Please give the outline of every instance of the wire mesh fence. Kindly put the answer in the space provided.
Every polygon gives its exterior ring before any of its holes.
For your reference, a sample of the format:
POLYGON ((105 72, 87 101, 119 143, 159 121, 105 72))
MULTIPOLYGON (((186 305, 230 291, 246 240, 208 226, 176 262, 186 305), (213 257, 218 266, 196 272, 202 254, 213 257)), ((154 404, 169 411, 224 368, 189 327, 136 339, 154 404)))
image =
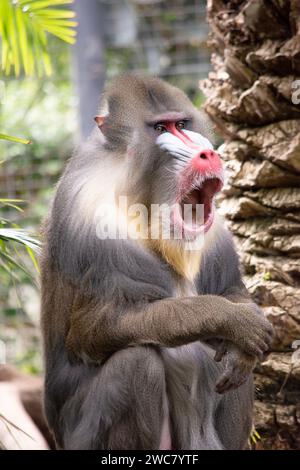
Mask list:
MULTIPOLYGON (((209 62, 209 53, 206 44, 208 30, 205 18, 206 1, 196 0, 177 0, 171 1, 151 0, 97 0, 105 6, 105 25, 104 38, 106 62, 106 73, 109 78, 125 70, 142 70, 162 77, 184 89, 198 105, 202 100, 198 86, 199 79, 207 75, 210 67, 209 62)), ((1 165, 0 182, 0 197, 25 199, 31 203, 38 197, 41 190, 52 187, 57 181, 72 145, 72 136, 66 131, 66 136, 56 145, 60 146, 63 139, 67 142, 64 150, 56 152, 44 150, 42 158, 36 158, 35 149, 26 149, 26 159, 17 156, 1 165)), ((57 125, 62 133, 62 121, 58 119, 56 124, 52 122, 53 126, 57 125)), ((13 216, 16 221, 20 218, 19 213, 13 212, 13 216)), ((25 152, 20 147, 20 156, 25 152)), ((40 103, 34 103, 37 110, 40 103)))

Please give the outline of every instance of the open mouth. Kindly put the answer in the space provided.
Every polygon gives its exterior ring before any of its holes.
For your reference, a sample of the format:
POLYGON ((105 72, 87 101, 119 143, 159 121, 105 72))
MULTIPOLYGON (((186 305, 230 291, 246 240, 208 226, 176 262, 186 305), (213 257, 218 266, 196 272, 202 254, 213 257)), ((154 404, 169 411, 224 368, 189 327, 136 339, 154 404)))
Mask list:
POLYGON ((200 231, 207 231, 210 227, 213 221, 214 212, 213 203, 214 196, 221 190, 223 183, 221 179, 217 177, 211 177, 213 178, 208 178, 203 181, 194 181, 191 186, 191 189, 182 196, 178 201, 179 209, 177 214, 181 220, 181 221, 177 219, 177 224, 179 221, 185 234, 192 233, 196 233, 200 231))

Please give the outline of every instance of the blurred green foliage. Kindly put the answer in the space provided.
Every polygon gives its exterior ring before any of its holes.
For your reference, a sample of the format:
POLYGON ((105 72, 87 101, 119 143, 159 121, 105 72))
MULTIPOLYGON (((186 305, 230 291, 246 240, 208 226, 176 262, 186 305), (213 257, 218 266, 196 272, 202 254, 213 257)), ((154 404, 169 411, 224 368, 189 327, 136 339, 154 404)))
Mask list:
MULTIPOLYGON (((25 371, 35 373, 41 370, 40 344, 36 327, 39 321, 39 299, 36 261, 33 252, 32 240, 27 235, 38 232, 38 227, 49 205, 54 186, 73 145, 73 137, 76 127, 76 103, 70 79, 70 71, 71 63, 69 46, 56 38, 47 36, 47 43, 43 42, 43 33, 40 34, 41 46, 40 51, 36 51, 36 44, 30 43, 31 25, 27 24, 28 30, 28 47, 34 47, 33 55, 35 64, 23 65, 24 51, 16 49, 13 43, 5 45, 4 17, 1 13, 5 7, 15 8, 31 6, 22 13, 52 6, 58 7, 71 1, 42 1, 38 0, 14 1, 0 1, 1 66, 9 76, 0 78, 0 129, 2 134, 16 136, 32 141, 31 145, 22 145, 16 142, 0 140, 0 147, 0 222, 0 338, 7 346, 7 360, 16 364, 25 371), (47 60, 45 53, 54 58, 51 77, 47 76, 51 69, 46 66, 47 60), (13 75, 25 72, 34 76, 28 79, 23 74, 19 79, 13 75), (12 51, 7 55, 6 49, 10 47, 12 51)), ((39 26, 66 41, 64 34, 55 34, 54 30, 50 31, 48 19, 58 20, 56 33, 61 33, 62 19, 75 16, 70 10, 59 16, 63 10, 59 9, 54 15, 43 18, 39 26)), ((68 42, 73 42, 73 31, 68 42)), ((20 33, 18 28, 11 34, 20 33)), ((10 34, 8 40, 13 40, 10 34)))
POLYGON ((75 41, 76 31, 74 28, 78 23, 72 20, 76 14, 69 9, 57 8, 58 7, 73 3, 73 0, 1 0, 0 5, 0 26, 1 48, 1 68, 6 75, 10 75, 13 70, 15 76, 19 76, 22 71, 27 75, 50 75, 52 71, 51 58, 48 49, 49 34, 55 36, 68 43, 73 44, 75 41))
MULTIPOLYGON (((75 25, 72 12, 62 13, 63 5, 72 2, 59 0, 0 0, 0 36, 7 38, 6 50, 10 49, 10 53, 3 51, 3 42, 1 60, 2 68, 8 75, 0 76, 0 132, 30 140, 32 145, 23 145, 12 142, 0 141, 0 161, 4 161, 0 168, 0 198, 23 199, 18 205, 22 212, 8 205, 1 207, 2 228, 19 226, 31 233, 37 233, 40 222, 44 217, 49 206, 55 185, 72 150, 77 127, 77 101, 72 84, 72 64, 69 45, 52 36, 48 37, 31 59, 31 65, 24 66, 24 49, 19 38, 17 46, 13 44, 15 32, 8 35, 8 30, 2 30, 5 18, 1 13, 2 9, 9 4, 9 8, 31 7, 22 13, 27 23, 29 10, 37 6, 36 12, 43 8, 56 10, 53 16, 36 15, 35 27, 45 29, 39 36, 43 37, 45 31, 54 32, 44 25, 49 19, 53 26, 73 29, 75 25), (45 53, 52 58, 52 76, 46 76, 50 71, 45 53), (33 74, 30 78, 25 76, 25 72, 33 74), (15 73, 19 73, 19 77, 15 78, 15 73)), ((0 329, 0 340, 4 340, 9 347, 8 359, 14 362, 25 371, 38 372, 42 366, 36 327, 38 320, 39 301, 37 273, 29 256, 25 257, 20 244, 14 243, 12 247, 16 261, 22 263, 24 270, 11 266, 10 272, 0 265, 0 324, 5 325, 5 329, 0 329)), ((136 68, 137 63, 134 50, 132 47, 120 48, 109 46, 106 50, 106 70, 109 78, 123 71, 136 68)), ((198 108, 203 99, 195 76, 183 75, 167 76, 169 81, 187 92, 198 108)), ((167 38, 174 34, 174 22, 179 20, 168 6, 157 20, 167 38)), ((189 54, 194 60, 198 60, 199 44, 189 44, 189 54)), ((147 65, 145 54, 139 53, 139 68, 146 69, 147 65)), ((165 54, 170 58, 179 48, 170 45, 165 54)), ((27 48, 35 43, 31 39, 32 29, 27 29, 27 48)), ((73 42, 74 34, 70 32, 68 43, 73 42)), ((66 39, 63 34, 55 34, 62 39, 66 39)), ((194 11, 190 10, 189 17, 193 17, 194 11)), ((183 25, 188 18, 180 19, 183 25)), ((177 64, 170 60, 170 66, 177 64)), ((15 11, 13 15, 21 15, 15 11)))
MULTIPOLYGON (((0 128, 6 133, 29 138, 33 143, 27 147, 16 143, 2 141, 0 145, 0 161, 4 160, 4 166, 1 172, 0 180, 4 179, 5 175, 13 175, 12 179, 7 180, 5 185, 0 183, 0 198, 11 197, 20 198, 25 201, 18 205, 24 210, 22 214, 9 207, 3 208, 1 212, 3 219, 8 219, 10 223, 19 225, 30 232, 37 232, 38 227, 48 208, 55 185, 74 144, 73 139, 77 125, 76 101, 70 78, 70 52, 68 46, 53 40, 51 47, 57 58, 53 76, 42 80, 35 78, 18 80, 13 78, 0 80, 0 88, 2 92, 0 104, 0 128), (7 196, 7 185, 12 193, 7 196), (18 181, 16 175, 21 175, 18 181)), ((16 275, 20 285, 32 283, 31 279, 18 269, 10 274, 0 266, 0 310, 5 314, 14 311, 20 313, 20 304, 12 302, 10 298, 10 289, 15 287, 17 280, 12 278, 16 275)), ((26 268, 35 275, 31 262, 27 263, 26 268)), ((22 262, 26 261, 22 254, 22 262)))

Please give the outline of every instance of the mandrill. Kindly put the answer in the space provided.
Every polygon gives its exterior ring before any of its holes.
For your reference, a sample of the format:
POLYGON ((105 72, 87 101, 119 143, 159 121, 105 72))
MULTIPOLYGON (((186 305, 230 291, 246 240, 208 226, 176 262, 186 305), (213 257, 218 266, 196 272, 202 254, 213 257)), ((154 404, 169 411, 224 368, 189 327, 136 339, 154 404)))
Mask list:
POLYGON ((223 185, 222 162, 208 139, 205 119, 183 92, 159 79, 127 74, 116 79, 104 92, 96 127, 88 140, 81 145, 69 162, 59 183, 49 216, 44 227, 44 245, 41 263, 42 281, 42 326, 45 356, 45 412, 58 449, 245 449, 252 426, 253 388, 252 372, 257 360, 261 359, 271 344, 273 329, 249 296, 242 282, 237 255, 230 234, 215 209, 214 198, 223 185))

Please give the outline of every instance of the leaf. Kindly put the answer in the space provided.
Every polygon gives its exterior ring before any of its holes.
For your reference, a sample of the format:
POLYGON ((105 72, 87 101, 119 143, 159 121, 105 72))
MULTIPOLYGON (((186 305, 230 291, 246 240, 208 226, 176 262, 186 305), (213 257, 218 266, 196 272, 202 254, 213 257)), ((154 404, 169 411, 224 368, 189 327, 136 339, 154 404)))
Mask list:
POLYGON ((22 230, 23 229, 4 228, 0 228, 0 238, 1 238, 8 241, 8 240, 17 242, 32 249, 36 251, 39 251, 40 245, 39 241, 29 236, 26 231, 22 230))
POLYGON ((58 18, 73 18, 76 16, 75 12, 74 12, 70 10, 47 9, 40 9, 42 10, 38 11, 38 15, 41 17, 58 18))
POLYGON ((18 211, 18 212, 22 212, 20 213, 24 212, 23 209, 16 205, 8 202, 7 202, 2 205, 4 205, 8 207, 10 207, 18 211))
POLYGON ((12 6, 11 4, 9 13, 7 17, 7 34, 9 39, 11 51, 11 54, 14 58, 13 64, 14 66, 15 74, 17 77, 20 73, 20 53, 18 45, 18 41, 16 27, 15 15, 15 11, 12 6))
MULTIPOLYGON (((71 0, 33 0, 32 2, 31 0, 30 10, 33 11, 37 9, 43 9, 57 5, 62 5, 71 4, 74 2, 71 0)), ((29 2, 26 0, 18 3, 25 5, 29 3, 29 2)))
POLYGON ((9 264, 20 269, 22 271, 30 278, 32 277, 31 273, 23 266, 19 263, 11 256, 7 253, 2 251, 0 251, 0 257, 9 262, 9 264))
POLYGON ((36 269, 38 273, 40 272, 37 260, 34 253, 32 249, 27 245, 26 248, 27 251, 36 269))
POLYGON ((18 426, 5 417, 1 412, 0 414, 0 418, 4 421, 10 426, 21 432, 32 440, 34 441, 34 438, 27 433, 27 432, 23 430, 18 426))
POLYGON ((20 9, 16 9, 16 19, 19 36, 19 41, 20 51, 23 63, 25 74, 27 75, 30 73, 31 67, 30 50, 28 46, 28 41, 26 29, 21 10, 20 9))
POLYGON ((0 415, 0 419, 2 420, 5 427, 8 433, 12 438, 19 449, 21 450, 21 447, 18 441, 15 437, 12 431, 9 426, 6 418, 1 414, 0 415))
POLYGON ((250 438, 249 439, 251 445, 251 441, 255 444, 257 444, 258 440, 261 440, 261 437, 257 430, 254 428, 253 428, 250 434, 250 438))
POLYGON ((72 44, 74 44, 76 40, 74 36, 77 34, 74 30, 70 30, 67 28, 52 25, 43 23, 45 30, 51 33, 66 42, 72 44))
POLYGON ((0 203, 18 203, 16 202, 21 203, 26 202, 25 200, 21 199, 16 199, 4 198, 0 198, 0 203))
MULTIPOLYGON (((77 21, 73 21, 66 19, 59 19, 55 20, 55 19, 51 21, 52 26, 53 26, 74 27, 78 26, 78 22, 77 21)), ((45 24, 44 23, 43 19, 42 21, 41 19, 41 25, 45 24)))
POLYGON ((31 142, 30 140, 21 138, 8 135, 0 133, 0 139, 5 140, 6 140, 19 143, 26 144, 26 145, 31 144, 31 142))
POLYGON ((17 282, 20 282, 20 280, 19 278, 11 269, 1 258, 1 255, 0 258, 0 265, 8 274, 11 278, 17 282))
MULTIPOLYGON (((23 203, 26 201, 19 199, 10 199, 0 198, 0 204, 4 205, 2 206, 7 206, 13 208, 18 211, 23 213, 23 209, 17 205, 15 204, 18 203, 23 203)), ((4 219, 2 217, 0 220, 1 224, 2 223, 4 219)))
POLYGON ((47 76, 50 76, 52 72, 52 67, 50 58, 48 54, 44 51, 42 53, 42 57, 45 70, 45 72, 47 76))
POLYGON ((72 10, 56 8, 52 7, 72 4, 74 0, 0 0, 0 29, 1 49, 1 67, 6 75, 10 74, 13 67, 15 75, 19 75, 23 70, 26 75, 33 75, 37 70, 39 77, 43 74, 50 75, 52 70, 50 58, 47 47, 47 35, 55 36, 61 40, 70 44, 75 44, 76 29, 77 22, 73 20, 76 15, 72 10))

